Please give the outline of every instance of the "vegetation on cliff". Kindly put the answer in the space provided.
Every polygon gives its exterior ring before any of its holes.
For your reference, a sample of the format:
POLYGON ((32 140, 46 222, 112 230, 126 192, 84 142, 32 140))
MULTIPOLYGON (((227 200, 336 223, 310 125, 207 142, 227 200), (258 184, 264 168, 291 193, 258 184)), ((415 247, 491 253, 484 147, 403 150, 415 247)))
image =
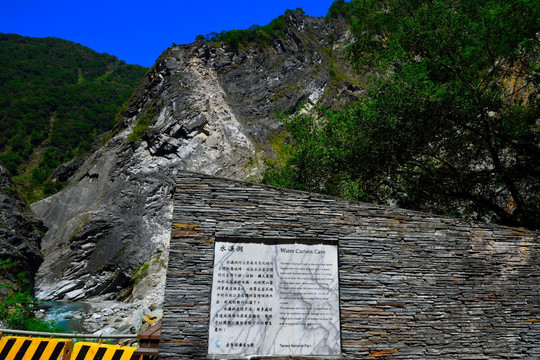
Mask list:
MULTIPOLYGON (((247 29, 242 29, 224 30, 219 33, 214 32, 206 35, 198 35, 196 38, 197 41, 203 41, 215 43, 226 43, 234 52, 242 46, 255 43, 260 45, 271 44, 275 36, 285 38, 285 16, 282 15, 273 20, 268 24, 264 26, 254 25, 247 29)), ((297 7, 296 11, 302 14, 304 14, 303 10, 297 7)), ((293 10, 286 10, 285 15, 293 12, 293 10)))
POLYGON ((263 181, 269 184, 345 197, 356 200, 396 204, 402 207, 476 219, 497 221, 504 224, 538 228, 540 224, 540 103, 538 92, 540 77, 540 3, 533 1, 442 1, 354 0, 349 3, 338 0, 333 7, 332 16, 347 16, 351 22, 355 40, 349 49, 350 58, 359 71, 377 73, 366 96, 338 112, 319 110, 316 114, 295 116, 286 122, 294 143, 285 166, 275 166, 266 172, 263 181))
MULTIPOLYGON (((36 331, 59 332, 63 329, 54 326, 54 322, 42 320, 36 317, 37 303, 37 299, 31 296, 32 287, 27 277, 29 276, 24 272, 18 272, 17 277, 16 291, 9 285, 0 283, 0 323, 4 323, 5 327, 12 329, 36 331)), ((17 262, 13 261, 9 258, 4 259, 0 259, 0 279, 17 267, 17 262)))
POLYGON ((136 65, 129 65, 113 56, 106 54, 100 54, 82 45, 54 38, 32 38, 11 34, 0 34, 0 140, 0 159, 12 175, 22 194, 30 202, 56 192, 63 184, 50 182, 50 175, 57 166, 87 151, 97 136, 112 128, 116 113, 129 96, 147 69, 136 65))

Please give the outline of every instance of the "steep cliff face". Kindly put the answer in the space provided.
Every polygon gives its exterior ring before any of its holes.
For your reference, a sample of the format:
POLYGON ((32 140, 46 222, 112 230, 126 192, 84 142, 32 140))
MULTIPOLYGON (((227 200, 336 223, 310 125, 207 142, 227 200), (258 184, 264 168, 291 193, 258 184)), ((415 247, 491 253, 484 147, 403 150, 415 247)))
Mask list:
POLYGON ((245 46, 233 51, 225 44, 204 42, 172 47, 164 52, 142 82, 127 104, 111 138, 105 145, 89 156, 71 177, 70 184, 61 192, 32 206, 49 228, 43 243, 45 260, 37 275, 38 296, 44 299, 81 299, 104 294, 119 298, 142 298, 160 291, 164 274, 171 222, 172 177, 179 169, 235 179, 245 179, 258 174, 264 157, 273 158, 277 152, 271 146, 282 129, 275 117, 277 111, 292 111, 304 103, 308 108, 319 103, 331 108, 358 96, 362 89, 344 58, 344 47, 350 39, 345 26, 318 18, 309 18, 297 12, 286 15, 285 37, 276 36, 271 44, 245 46))
POLYGON ((26 280, 31 283, 43 259, 39 250, 40 246, 41 236, 38 230, 45 230, 41 222, 36 220, 27 204, 18 197, 15 191, 15 186, 11 180, 7 171, 1 163, 0 166, 0 285, 7 285, 8 287, 0 288, 0 297, 10 288, 14 290, 27 290, 18 288, 20 284, 26 280), (22 279, 17 275, 22 273, 22 279))

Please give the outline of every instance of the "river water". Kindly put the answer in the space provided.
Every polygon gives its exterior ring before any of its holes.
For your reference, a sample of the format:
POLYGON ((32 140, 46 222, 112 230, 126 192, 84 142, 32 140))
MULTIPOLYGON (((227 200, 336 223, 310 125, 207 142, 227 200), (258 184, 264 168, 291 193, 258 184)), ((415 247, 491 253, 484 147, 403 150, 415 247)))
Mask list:
POLYGON ((56 326, 62 327, 67 332, 74 332, 78 333, 85 332, 83 325, 84 319, 81 315, 87 313, 91 310, 90 304, 82 302, 60 301, 40 301, 40 305, 39 308, 44 309, 46 314, 45 320, 53 320, 56 326))

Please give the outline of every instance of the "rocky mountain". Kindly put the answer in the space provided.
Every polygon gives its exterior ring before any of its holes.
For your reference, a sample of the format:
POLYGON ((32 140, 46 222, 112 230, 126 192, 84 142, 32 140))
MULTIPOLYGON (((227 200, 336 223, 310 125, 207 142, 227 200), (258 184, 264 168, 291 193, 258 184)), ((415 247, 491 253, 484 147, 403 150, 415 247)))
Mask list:
POLYGON ((256 179, 266 159, 274 159, 278 156, 285 137, 276 116, 277 112, 304 111, 315 105, 334 107, 359 96, 363 89, 360 81, 349 67, 344 55, 344 46, 352 40, 344 23, 306 16, 300 11, 285 14, 283 36, 276 34, 268 44, 244 44, 232 47, 223 42, 199 41, 190 45, 174 46, 165 51, 145 77, 124 107, 121 118, 105 144, 84 159, 81 166, 67 165, 60 173, 71 175, 68 187, 55 195, 36 203, 32 207, 49 229, 43 240, 42 247, 45 259, 37 274, 36 283, 37 296, 42 299, 83 299, 99 296, 126 300, 147 299, 154 301, 160 298, 166 264, 172 214, 171 198, 175 174, 181 170, 197 172, 234 179, 256 179))
POLYGON ((38 269, 43 260, 40 250, 41 237, 40 232, 46 230, 42 223, 34 217, 28 205, 17 195, 16 188, 4 166, 0 163, 0 285, 8 285, 0 289, 0 297, 10 289, 23 291, 27 290, 25 284, 31 284, 38 269))

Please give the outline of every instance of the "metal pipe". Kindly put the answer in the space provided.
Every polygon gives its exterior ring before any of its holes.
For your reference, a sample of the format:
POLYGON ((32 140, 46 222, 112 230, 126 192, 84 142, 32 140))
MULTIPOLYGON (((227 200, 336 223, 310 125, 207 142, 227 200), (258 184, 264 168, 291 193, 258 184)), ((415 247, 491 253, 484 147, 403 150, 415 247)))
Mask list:
POLYGON ((69 333, 60 333, 44 332, 40 332, 21 330, 0 329, 0 333, 3 333, 19 335, 26 335, 37 336, 50 337, 73 338, 92 339, 92 338, 115 339, 128 339, 137 338, 137 334, 103 334, 99 335, 95 334, 69 333))

